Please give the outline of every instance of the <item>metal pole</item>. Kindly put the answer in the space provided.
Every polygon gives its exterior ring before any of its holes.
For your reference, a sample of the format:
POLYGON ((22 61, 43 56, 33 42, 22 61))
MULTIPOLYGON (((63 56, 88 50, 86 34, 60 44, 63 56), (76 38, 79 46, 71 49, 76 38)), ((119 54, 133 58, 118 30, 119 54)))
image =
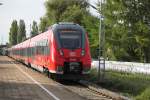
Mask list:
POLYGON ((94 9, 98 11, 99 13, 99 42, 98 57, 99 62, 98 73, 98 81, 99 83, 102 79, 103 76, 104 78, 104 73, 105 75, 104 71, 105 72, 105 52, 104 54, 105 50, 105 46, 104 48, 105 42, 105 33, 101 31, 105 29, 102 29, 102 16, 103 18, 102 13, 102 1, 105 2, 103 1, 105 0, 100 0, 100 9, 98 9, 94 6, 89 3, 87 4, 90 6, 94 9), (102 64, 104 65, 103 68, 104 67, 102 70, 101 67, 102 67, 101 63, 102 60, 104 62, 102 64), (101 60, 101 55, 103 57, 101 60))
POLYGON ((102 7, 101 8, 102 4, 102 0, 100 0, 100 13, 101 11, 100 16, 99 30, 99 55, 98 56, 99 62, 98 75, 98 79, 99 83, 101 79, 100 76, 101 72, 100 74, 101 70, 101 66, 100 64, 101 58, 100 59, 101 56, 101 42, 102 30, 101 32, 102 26, 102 19, 101 21, 102 11, 101 13, 102 7))
MULTIPOLYGON (((103 41, 103 57, 104 57, 104 69, 103 69, 103 77, 105 77, 105 67, 107 67, 105 65, 106 54, 105 54, 105 41, 107 40, 105 39, 105 24, 103 23, 103 34, 104 34, 103 39, 104 39, 103 41)), ((105 18, 104 19, 105 20, 105 18)), ((103 22, 104 22, 104 21, 103 22)))

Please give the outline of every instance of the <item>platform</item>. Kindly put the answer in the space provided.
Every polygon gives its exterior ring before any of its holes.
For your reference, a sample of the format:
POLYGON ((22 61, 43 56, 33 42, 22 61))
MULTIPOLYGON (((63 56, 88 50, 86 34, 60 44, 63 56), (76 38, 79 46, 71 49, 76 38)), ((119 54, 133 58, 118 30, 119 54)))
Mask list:
POLYGON ((84 98, 64 88, 60 85, 53 81, 43 74, 25 66, 21 64, 6 56, 0 56, 0 100, 85 100, 84 98))

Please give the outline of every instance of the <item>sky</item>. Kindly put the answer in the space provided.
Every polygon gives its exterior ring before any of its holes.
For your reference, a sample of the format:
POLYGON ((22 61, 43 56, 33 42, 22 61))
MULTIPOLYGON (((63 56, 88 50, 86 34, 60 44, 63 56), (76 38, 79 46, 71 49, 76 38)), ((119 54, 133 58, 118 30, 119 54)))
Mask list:
MULTIPOLYGON (((46 10, 45 12, 44 1, 46 0, 0 0, 0 3, 3 3, 3 5, 0 5, 0 44, 4 44, 9 41, 8 40, 9 35, 8 35, 11 25, 12 21, 15 19, 19 22, 20 19, 22 19, 25 21, 26 27, 26 31, 27 31, 26 33, 28 38, 30 31, 30 25, 33 21, 33 20, 37 21, 38 24, 40 22, 40 18, 45 15, 46 10)), ((95 5, 97 0, 90 0, 89 2, 93 5, 95 5)), ((96 14, 96 11, 95 10, 91 8, 92 9, 90 9, 93 14, 96 14)))

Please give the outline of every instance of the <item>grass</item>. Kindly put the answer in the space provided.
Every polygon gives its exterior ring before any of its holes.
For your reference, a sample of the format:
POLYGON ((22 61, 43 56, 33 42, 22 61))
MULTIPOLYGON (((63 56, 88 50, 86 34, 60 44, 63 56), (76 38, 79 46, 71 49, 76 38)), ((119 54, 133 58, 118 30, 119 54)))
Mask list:
MULTIPOLYGON (((150 75, 138 74, 137 73, 133 74, 134 73, 118 72, 109 70, 105 72, 105 76, 102 82, 101 82, 97 84, 103 87, 113 91, 122 93, 124 95, 136 100, 150 100, 150 75)), ((89 81, 96 82, 97 82, 97 73, 95 69, 93 69, 92 71, 91 69, 91 73, 90 76, 89 81)))

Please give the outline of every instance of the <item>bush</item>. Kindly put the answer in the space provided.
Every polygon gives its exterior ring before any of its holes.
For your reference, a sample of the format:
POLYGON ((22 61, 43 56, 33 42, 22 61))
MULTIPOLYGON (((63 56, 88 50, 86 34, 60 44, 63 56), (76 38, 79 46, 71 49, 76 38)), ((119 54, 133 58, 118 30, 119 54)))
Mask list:
MULTIPOLYGON (((121 93, 126 96, 139 100, 150 100, 150 76, 148 75, 134 73, 133 75, 133 73, 119 72, 108 70, 110 71, 106 71, 105 74, 104 81, 99 83, 98 85, 100 85, 100 86, 113 91, 121 93)), ((91 77, 88 79, 92 82, 95 82, 97 78, 97 72, 94 68, 92 71, 91 69, 91 77)))
POLYGON ((141 94, 136 97, 136 100, 150 100, 150 87, 148 88, 146 88, 145 91, 141 93, 141 94))

